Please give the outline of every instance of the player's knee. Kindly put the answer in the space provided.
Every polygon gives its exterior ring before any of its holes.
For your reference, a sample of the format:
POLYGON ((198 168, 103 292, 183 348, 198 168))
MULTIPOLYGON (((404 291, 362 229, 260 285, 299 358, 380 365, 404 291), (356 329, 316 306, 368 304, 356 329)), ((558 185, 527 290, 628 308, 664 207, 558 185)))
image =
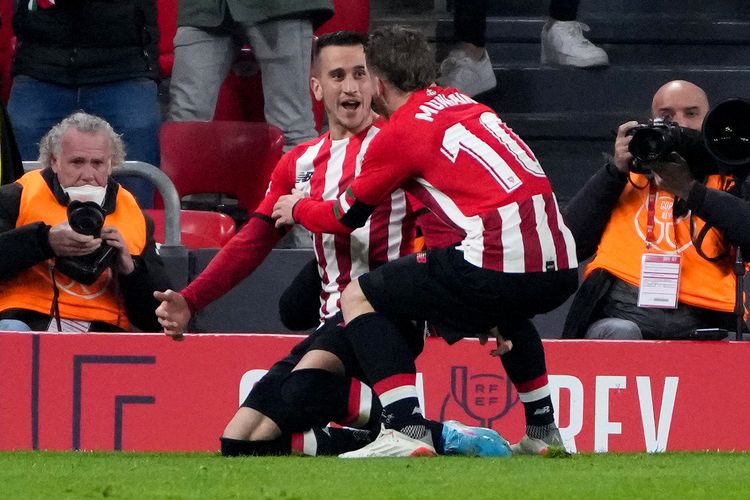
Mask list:
POLYGON ((281 394, 284 404, 294 411, 304 414, 317 425, 324 425, 346 412, 348 402, 349 384, 347 379, 322 369, 299 369, 291 372, 285 379, 281 386, 281 394))
POLYGON ((627 340, 643 340, 641 329, 633 321, 616 318, 603 318, 592 323, 587 330, 585 338, 590 339, 627 340))

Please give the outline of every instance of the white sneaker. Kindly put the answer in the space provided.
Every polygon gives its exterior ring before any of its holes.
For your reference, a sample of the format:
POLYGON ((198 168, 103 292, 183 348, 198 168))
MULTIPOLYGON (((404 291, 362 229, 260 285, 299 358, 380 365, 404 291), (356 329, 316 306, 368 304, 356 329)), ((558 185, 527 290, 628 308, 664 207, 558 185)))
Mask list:
POLYGON ((497 83, 493 68, 486 50, 479 61, 473 59, 461 49, 453 49, 441 64, 440 69, 441 76, 437 80, 439 85, 446 87, 454 87, 460 90, 468 96, 473 96, 496 87, 497 83))
POLYGON ((587 32, 591 29, 585 24, 577 21, 564 21, 550 20, 545 25, 541 34, 541 64, 548 64, 569 65, 579 67, 607 66, 609 62, 608 57, 605 51, 592 43, 584 36, 583 31, 587 32))
POLYGON ((412 438, 392 429, 383 429, 375 440, 366 446, 357 450, 345 453, 339 455, 340 458, 370 458, 393 457, 435 457, 437 454, 434 448, 425 442, 412 438))
POLYGON ((559 430, 555 429, 543 438, 545 439, 532 438, 526 435, 517 443, 510 446, 511 451, 515 455, 534 455, 567 456, 571 455, 564 446, 559 430))

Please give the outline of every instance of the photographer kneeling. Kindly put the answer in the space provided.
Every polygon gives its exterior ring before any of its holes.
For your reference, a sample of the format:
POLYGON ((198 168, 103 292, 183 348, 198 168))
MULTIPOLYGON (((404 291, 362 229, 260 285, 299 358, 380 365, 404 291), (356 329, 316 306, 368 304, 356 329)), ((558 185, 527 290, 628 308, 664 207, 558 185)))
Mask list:
MULTIPOLYGON (((569 312, 563 333, 563 338, 628 339, 682 339, 701 338, 701 329, 735 330, 737 322, 735 313, 736 299, 735 248, 738 244, 744 256, 750 257, 750 186, 745 182, 746 171, 721 171, 703 146, 699 132, 710 107, 704 90, 689 82, 677 80, 666 83, 654 95, 651 112, 655 122, 643 126, 634 121, 620 125, 615 143, 614 157, 586 183, 566 207, 564 214, 576 241, 579 262, 594 257, 586 268, 583 281, 569 312)), ((704 338, 723 338, 727 331, 706 331, 704 338)))
POLYGON ((67 332, 102 331, 161 331, 154 310, 158 305, 152 291, 169 288, 168 279, 161 260, 155 250, 152 221, 145 216, 132 195, 111 178, 112 168, 124 160, 124 143, 105 120, 78 111, 64 119, 40 141, 40 159, 43 169, 28 172, 14 183, 0 187, 0 330, 62 331, 67 332))

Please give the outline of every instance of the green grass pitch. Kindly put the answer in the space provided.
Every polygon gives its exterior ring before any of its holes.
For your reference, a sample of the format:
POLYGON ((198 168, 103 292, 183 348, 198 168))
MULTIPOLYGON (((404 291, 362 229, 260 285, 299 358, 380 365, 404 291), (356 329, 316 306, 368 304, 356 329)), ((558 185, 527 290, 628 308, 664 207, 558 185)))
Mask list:
POLYGON ((111 498, 217 499, 228 498, 271 499, 458 499, 462 500, 524 498, 713 498, 750 498, 750 453, 581 454, 568 458, 518 457, 502 459, 455 457, 404 459, 370 459, 348 460, 332 458, 286 457, 262 457, 222 458, 216 454, 191 453, 24 452, 0 452, 0 499, 111 498))

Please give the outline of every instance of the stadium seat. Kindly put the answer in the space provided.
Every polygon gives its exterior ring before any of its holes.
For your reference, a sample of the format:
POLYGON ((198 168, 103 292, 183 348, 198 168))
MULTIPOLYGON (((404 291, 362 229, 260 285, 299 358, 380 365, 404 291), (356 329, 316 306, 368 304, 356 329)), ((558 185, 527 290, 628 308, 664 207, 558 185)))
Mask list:
MULTIPOLYGON (((190 210, 181 210, 180 216, 181 220, 181 241, 184 246, 194 249, 199 248, 220 248, 229 241, 236 231, 236 224, 230 216, 217 212, 190 210)), ((158 243, 165 243, 165 211, 161 209, 146 209, 145 212, 153 219, 155 226, 155 238, 158 243)))
MULTIPOLYGON (((159 249, 163 256, 167 252, 179 247, 196 248, 219 248, 229 241, 236 231, 236 225, 233 219, 225 214, 214 212, 184 210, 180 209, 179 195, 171 179, 154 165, 138 161, 127 161, 113 169, 112 175, 116 178, 123 176, 137 176, 145 179, 152 183, 166 200, 164 209, 143 209, 153 219, 155 227, 154 236, 156 242, 164 245, 159 249)), ((39 162, 24 162, 25 167, 37 167, 39 162)))
POLYGON ((319 35, 341 30, 348 30, 366 33, 369 31, 370 12, 370 0, 334 0, 335 15, 318 29, 315 34, 319 35))
POLYGON ((282 155, 283 137, 279 128, 264 123, 229 121, 212 121, 208 122, 167 122, 162 125, 160 137, 161 149, 161 169, 173 182, 180 197, 197 194, 218 193, 236 198, 241 209, 252 211, 262 199, 265 193, 271 172, 282 155))

